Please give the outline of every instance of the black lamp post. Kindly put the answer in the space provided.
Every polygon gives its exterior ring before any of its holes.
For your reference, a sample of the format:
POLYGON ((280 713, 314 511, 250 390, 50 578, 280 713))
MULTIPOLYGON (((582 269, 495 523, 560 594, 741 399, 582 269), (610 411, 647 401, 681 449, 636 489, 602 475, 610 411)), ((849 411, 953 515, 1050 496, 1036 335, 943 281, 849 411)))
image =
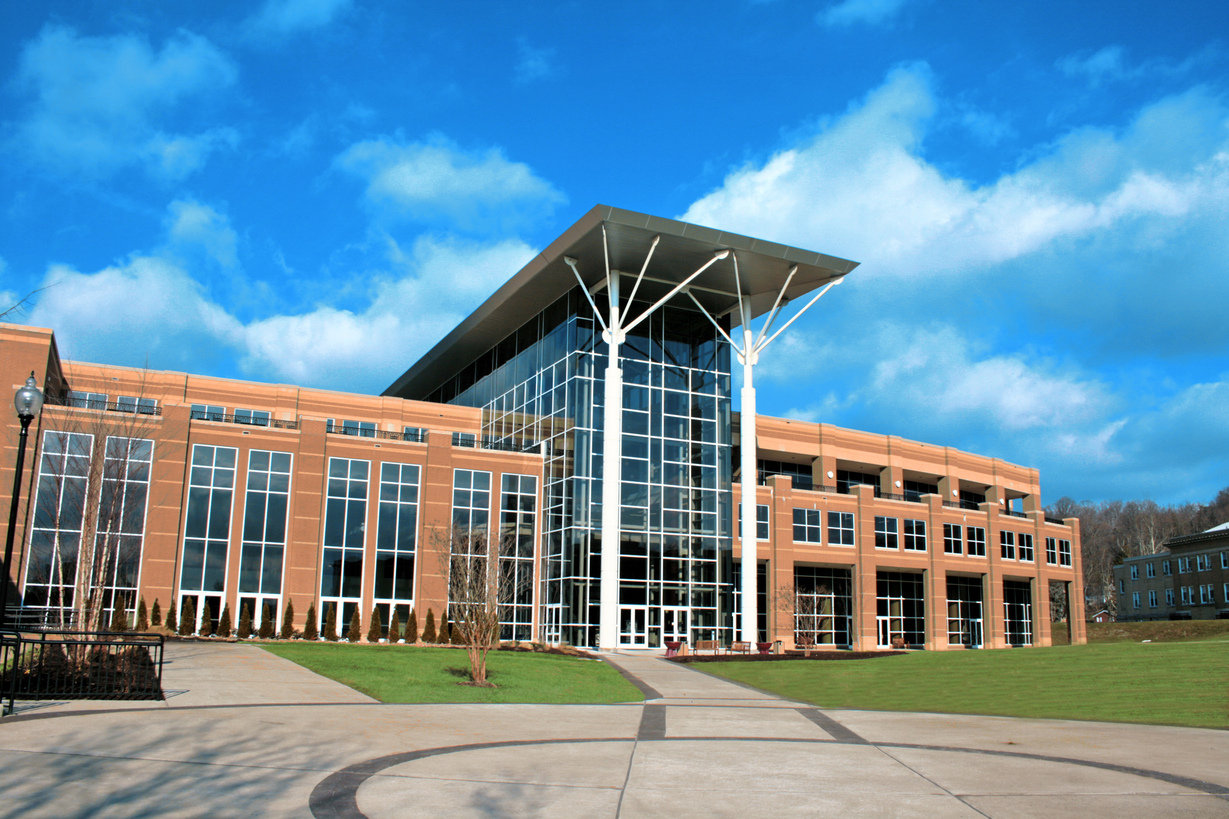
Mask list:
POLYGON ((20 437, 16 461, 10 513, 7 530, 4 557, 3 572, 0 576, 0 629, 6 625, 7 619, 8 589, 12 581, 10 576, 20 492, 29 425, 42 409, 44 395, 39 391, 32 371, 24 386, 18 389, 14 398, 14 404, 21 426, 20 437))

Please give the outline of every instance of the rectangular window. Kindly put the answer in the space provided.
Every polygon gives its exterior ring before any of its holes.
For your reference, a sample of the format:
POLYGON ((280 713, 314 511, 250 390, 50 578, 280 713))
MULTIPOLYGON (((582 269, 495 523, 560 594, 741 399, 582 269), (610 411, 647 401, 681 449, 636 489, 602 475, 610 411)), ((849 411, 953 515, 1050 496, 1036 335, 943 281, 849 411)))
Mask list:
POLYGON ((1225 603, 1229 604, 1229 583, 1225 583, 1223 586, 1223 595, 1225 603))
POLYGON ((1171 576, 1171 565, 1170 560, 1167 559, 1162 561, 1162 571, 1163 575, 1167 576, 1171 576))
POLYGON ((224 592, 232 506, 235 482, 237 449, 230 447, 199 445, 193 446, 184 531, 183 556, 180 589, 189 592, 224 592))
POLYGON ((1136 609, 1140 608, 1140 596, 1138 592, 1132 592, 1132 606, 1136 609))
MULTIPOLYGON (((769 506, 765 504, 757 504, 756 509, 756 541, 768 541, 770 533, 770 515, 769 506)), ((742 515, 742 507, 740 503, 738 506, 738 533, 741 537, 742 515)), ((675 508, 673 505, 667 504, 667 508, 675 508)), ((679 505, 686 505, 686 500, 679 505)))
POLYGON ((1029 582, 1011 581, 1003 581, 1004 605, 1004 636, 1008 644, 1012 646, 1032 645, 1031 589, 1029 582))
POLYGON ((403 429, 403 439, 407 441, 416 442, 425 442, 427 438, 427 431, 425 428, 405 426, 403 429))
POLYGON ((875 523, 876 548, 885 549, 898 549, 898 519, 884 516, 875 516, 875 523))
POLYGON ((925 596, 921 574, 878 571, 877 576, 877 646, 886 648, 901 644, 922 646, 925 641, 925 596))
POLYGON ((1045 537, 1045 543, 1046 563, 1049 565, 1057 565, 1058 561, 1058 556, 1057 539, 1052 537, 1045 537))
POLYGON ((234 414, 234 423, 265 426, 269 425, 271 415, 268 411, 254 410, 248 409, 236 408, 234 414))
POLYGON ((154 446, 153 440, 111 436, 106 439, 102 475, 102 490, 97 515, 94 558, 95 566, 105 573, 103 607, 109 620, 117 607, 124 609, 130 618, 135 616, 137 591, 143 545, 147 501, 154 446))
POLYGON ((1174 592, 1172 588, 1165 589, 1166 606, 1174 606, 1174 592))
POLYGON ((1138 564, 1133 564, 1129 567, 1130 573, 1130 577, 1133 581, 1139 579, 1139 569, 1138 564))
POLYGON ((944 552, 948 554, 962 554, 963 550, 961 525, 957 524, 944 523, 944 552))
POLYGON ((375 566, 374 601, 381 614, 382 624, 386 632, 394 610, 398 613, 398 618, 404 625, 413 604, 420 479, 420 466, 412 464, 382 463, 380 469, 375 566))
POLYGON ((537 512, 537 477, 530 475, 504 474, 501 479, 499 566, 499 591, 501 640, 532 640, 533 573, 537 512))
POLYGON ((38 479, 35 492, 24 600, 25 606, 66 611, 72 607, 78 566, 79 547, 85 510, 94 440, 92 435, 48 430, 44 432, 38 479))
POLYGON ((376 425, 372 422, 362 422, 355 420, 339 420, 330 418, 326 420, 326 428, 327 432, 359 437, 375 437, 376 425))
POLYGON ((1015 560, 1015 533, 1010 531, 1000 531, 1001 558, 1005 560, 1015 560))
POLYGON ((904 520, 904 549, 914 551, 926 551, 926 524, 925 520, 911 519, 904 520))
POLYGON ((250 450, 245 495, 239 577, 239 594, 260 595, 251 612, 254 621, 259 621, 264 603, 272 604, 271 614, 275 617, 282 586, 283 563, 288 519, 288 503, 290 491, 291 457, 289 453, 258 450, 250 450))
POLYGON ((119 411, 144 414, 157 414, 158 405, 156 399, 134 396, 127 396, 121 395, 117 397, 115 409, 119 411))
POLYGON ((1157 594, 1155 590, 1148 590, 1148 603, 1150 608, 1156 608, 1158 605, 1158 601, 1157 594))
POLYGON ((796 566, 793 603, 794 615, 795 644, 801 646, 809 644, 817 646, 849 646, 852 627, 852 583, 850 570, 796 566))
POLYGON ((854 521, 854 514, 849 512, 828 512, 828 539, 829 545, 855 546, 854 521))
POLYGON ((1059 547, 1060 565, 1068 567, 1072 566, 1072 553, 1071 542, 1065 539, 1059 540, 1059 547))
POLYGON ((1200 600, 1201 604, 1211 604, 1215 602, 1214 593, 1214 587, 1212 584, 1208 584, 1200 588, 1200 600))
POLYGON ((1222 569, 1229 569, 1229 552, 1220 552, 1220 564, 1222 569))
POLYGON ((363 562, 370 473, 370 463, 365 460, 331 457, 328 463, 328 475, 326 488, 324 536, 322 545, 321 594, 321 621, 328 622, 328 610, 332 607, 339 632, 345 629, 362 597, 363 562))
POLYGON ((69 391, 68 396, 68 405, 73 407, 97 410, 105 410, 107 405, 108 397, 107 393, 99 393, 84 391, 69 391))
POLYGON ((987 553, 986 550, 986 530, 982 527, 978 527, 968 526, 966 530, 967 555, 977 557, 985 557, 987 553))
POLYGON ((1147 578, 1156 578, 1156 573, 1155 564, 1151 562, 1145 563, 1145 573, 1147 578))
POLYGON ((1187 587, 1183 586, 1184 587, 1180 587, 1180 597, 1182 605, 1187 605, 1189 600, 1188 594, 1187 587))
POLYGON ((1028 533, 1019 533, 1017 537, 1018 555, 1018 559, 1023 562, 1033 562, 1034 558, 1034 546, 1033 535, 1028 533))
POLYGON ((223 406, 202 404, 191 404, 190 417, 195 420, 224 421, 227 409, 223 406))
POLYGON ((810 543, 822 543, 822 511, 815 509, 794 508, 793 513, 793 538, 795 542, 810 543))

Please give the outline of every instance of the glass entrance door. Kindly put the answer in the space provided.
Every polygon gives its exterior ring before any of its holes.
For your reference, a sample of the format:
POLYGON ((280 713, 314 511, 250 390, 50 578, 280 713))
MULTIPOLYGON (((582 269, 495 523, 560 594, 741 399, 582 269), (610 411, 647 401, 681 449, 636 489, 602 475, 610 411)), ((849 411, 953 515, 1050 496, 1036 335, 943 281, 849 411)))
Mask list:
POLYGON ((648 647, 647 606, 620 606, 620 647, 643 648, 648 647))
POLYGON ((559 604, 549 604, 544 607, 544 620, 542 630, 542 639, 544 643, 551 644, 557 644, 562 642, 560 625, 561 621, 561 614, 562 606, 559 604))
POLYGON ((677 641, 687 641, 689 637, 689 610, 682 607, 663 607, 662 612, 662 642, 677 641))

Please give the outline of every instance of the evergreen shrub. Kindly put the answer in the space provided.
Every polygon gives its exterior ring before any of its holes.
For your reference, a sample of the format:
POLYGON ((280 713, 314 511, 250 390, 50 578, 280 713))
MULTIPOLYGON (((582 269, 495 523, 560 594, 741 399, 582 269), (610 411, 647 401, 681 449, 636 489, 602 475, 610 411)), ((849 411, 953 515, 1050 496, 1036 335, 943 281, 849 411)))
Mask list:
POLYGON ((177 610, 173 596, 168 611, 165 627, 170 633, 177 633, 178 629, 177 620, 177 610))
POLYGON ((151 626, 157 626, 162 625, 162 614, 158 598, 155 598, 150 614, 150 620, 149 622, 151 626))
POLYGON ((303 639, 313 641, 317 640, 319 636, 316 611, 313 603, 309 603, 303 635, 303 639))
POLYGON ((274 615, 268 603, 262 604, 261 619, 258 635, 261 639, 272 639, 275 635, 275 628, 274 615))
POLYGON ((230 611, 228 603, 225 603, 218 627, 218 636, 225 638, 229 638, 232 634, 233 628, 230 611))
POLYGON ((282 639, 292 639, 294 636, 294 609, 292 600, 287 600, 287 602, 280 635, 282 639))
POLYGON ((430 607, 427 612, 426 623, 422 635, 423 642, 430 644, 436 642, 436 631, 433 611, 430 607))
POLYGON ((399 617, 395 604, 392 608, 392 613, 388 630, 387 639, 390 644, 396 644, 401 638, 401 631, 399 617))
POLYGON ((183 636, 187 636, 193 634, 195 630, 196 615, 194 598, 190 597, 183 602, 178 633, 183 636))
POLYGON ((238 626, 237 637, 241 639, 249 639, 252 635, 252 616, 250 604, 246 602, 242 604, 238 626))
POLYGON ((213 635, 212 612, 209 602, 205 602, 201 615, 201 625, 199 631, 200 636, 207 637, 213 635))
POLYGON ((324 638, 329 641, 337 641, 338 637, 337 628, 337 607, 335 603, 330 603, 326 610, 323 634, 324 638))
POLYGON ((371 615, 367 637, 368 643, 378 643, 383 636, 383 628, 381 615, 378 607, 374 607, 371 615))
POLYGON ((143 596, 141 596, 138 603, 136 619, 135 630, 139 632, 144 632, 148 630, 149 624, 147 610, 143 596))
POLYGON ((346 634, 347 640, 351 643, 358 643, 361 639, 361 617, 357 606, 356 606, 351 618, 346 634))

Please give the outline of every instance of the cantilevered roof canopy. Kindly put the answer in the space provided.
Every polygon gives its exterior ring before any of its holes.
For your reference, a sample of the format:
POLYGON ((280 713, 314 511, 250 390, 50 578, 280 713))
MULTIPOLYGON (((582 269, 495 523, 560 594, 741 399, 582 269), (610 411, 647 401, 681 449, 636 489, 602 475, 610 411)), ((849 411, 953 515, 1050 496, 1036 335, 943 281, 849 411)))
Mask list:
MULTIPOLYGON (((603 225, 608 248, 610 269, 637 275, 656 237, 661 236, 636 298, 655 301, 714 257, 714 253, 729 249, 736 255, 742 294, 749 298, 752 318, 770 310, 792 267, 798 266, 785 295, 790 301, 852 271, 858 263, 836 257, 673 220, 600 205, 593 208, 511 278, 382 394, 420 399, 575 286, 578 280, 563 258, 575 258, 581 279, 594 291, 605 285, 606 264, 603 246, 603 225)), ((715 316, 731 312, 732 327, 739 325, 738 299, 733 258, 728 257, 712 265, 690 285, 690 292, 715 316)))

